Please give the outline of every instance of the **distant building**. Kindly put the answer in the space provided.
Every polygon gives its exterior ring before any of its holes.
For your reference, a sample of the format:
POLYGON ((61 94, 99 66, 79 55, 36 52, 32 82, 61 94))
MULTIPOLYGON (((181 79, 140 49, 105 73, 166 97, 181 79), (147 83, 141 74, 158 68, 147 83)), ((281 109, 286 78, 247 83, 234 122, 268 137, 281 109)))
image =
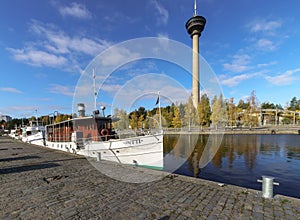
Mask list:
POLYGON ((0 121, 5 120, 3 121, 8 122, 12 120, 12 117, 11 117, 7 115, 0 115, 0 121))

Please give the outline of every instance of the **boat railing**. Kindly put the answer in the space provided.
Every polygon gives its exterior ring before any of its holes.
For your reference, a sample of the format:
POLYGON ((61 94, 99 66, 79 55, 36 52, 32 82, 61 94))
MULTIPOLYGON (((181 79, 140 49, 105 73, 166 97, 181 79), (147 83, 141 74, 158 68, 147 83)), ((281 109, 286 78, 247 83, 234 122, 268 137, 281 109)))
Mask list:
POLYGON ((126 130, 117 130, 116 132, 119 139, 123 139, 135 137, 139 136, 152 135, 160 134, 163 132, 159 129, 144 129, 136 130, 128 129, 126 130))

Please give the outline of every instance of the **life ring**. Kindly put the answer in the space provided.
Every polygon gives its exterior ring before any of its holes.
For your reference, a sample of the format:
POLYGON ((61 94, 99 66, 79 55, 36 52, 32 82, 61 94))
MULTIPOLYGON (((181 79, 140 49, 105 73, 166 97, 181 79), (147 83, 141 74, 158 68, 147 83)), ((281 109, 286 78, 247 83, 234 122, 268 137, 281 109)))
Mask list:
POLYGON ((101 130, 100 134, 103 136, 107 136, 109 133, 108 129, 105 128, 101 130))

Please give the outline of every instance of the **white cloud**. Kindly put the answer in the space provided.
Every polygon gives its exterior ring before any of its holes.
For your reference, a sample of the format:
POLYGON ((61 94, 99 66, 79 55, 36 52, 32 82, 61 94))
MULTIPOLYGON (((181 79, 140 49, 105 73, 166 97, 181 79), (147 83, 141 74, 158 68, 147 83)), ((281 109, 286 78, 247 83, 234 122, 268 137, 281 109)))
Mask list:
POLYGON ((106 41, 100 40, 102 41, 96 40, 94 40, 86 38, 73 38, 75 39, 70 39, 69 44, 69 48, 74 51, 80 52, 91 56, 98 55, 100 51, 101 51, 108 47, 109 45, 106 41))
POLYGON ((289 70, 283 73, 276 76, 265 76, 265 79, 270 83, 274 85, 283 86, 283 85, 287 85, 291 84, 295 82, 295 80, 299 80, 300 78, 295 76, 296 73, 300 73, 300 68, 292 70, 289 70))
POLYGON ((268 63, 265 63, 257 64, 258 69, 259 68, 271 66, 277 64, 277 62, 276 61, 272 61, 268 63))
POLYGON ((59 68, 63 68, 70 71, 77 71, 82 72, 80 66, 85 65, 80 59, 85 57, 84 55, 92 56, 93 57, 98 54, 110 45, 109 43, 103 40, 99 39, 93 39, 85 37, 80 36, 76 36, 72 37, 60 30, 55 26, 51 24, 44 24, 33 19, 30 25, 30 30, 40 38, 33 42, 26 42, 24 47, 20 49, 10 48, 6 48, 13 56, 15 60, 24 62, 25 63, 36 66, 46 66, 59 68))
POLYGON ((250 69, 251 67, 247 64, 249 64, 251 59, 249 55, 245 54, 241 54, 243 55, 234 55, 231 63, 227 63, 223 64, 224 69, 227 70, 234 72, 243 72, 250 69))
POLYGON ((15 93, 23 93, 23 92, 15 88, 9 87, 2 87, 1 89, 0 87, 0 91, 8 92, 15 93))
POLYGON ((101 64, 104 66, 114 66, 118 65, 124 61, 126 61, 140 57, 139 56, 139 54, 135 52, 133 52, 126 48, 120 47, 114 47, 109 50, 104 57, 102 55, 101 60, 101 64))
POLYGON ((254 21, 247 25, 249 27, 251 32, 260 32, 265 34, 269 34, 273 35, 275 31, 281 27, 283 22, 275 20, 271 20, 267 21, 266 19, 257 19, 254 21))
POLYGON ((260 39, 256 42, 258 43, 256 44, 258 48, 259 49, 261 50, 272 51, 276 50, 276 46, 274 45, 273 41, 266 39, 260 39))
POLYGON ((255 72, 257 73, 243 74, 234 76, 230 78, 228 78, 224 75, 221 76, 220 79, 221 84, 227 86, 232 87, 237 85, 246 80, 253 78, 262 74, 262 72, 255 72))
POLYGON ((120 20, 122 20, 122 22, 130 23, 134 23, 140 18, 135 17, 131 17, 125 14, 120 11, 114 11, 113 14, 109 14, 109 15, 103 17, 104 20, 106 25, 109 24, 109 26, 112 27, 108 29, 112 29, 113 27, 111 25, 115 26, 115 24, 119 25, 120 24, 120 20))
POLYGON ((49 92, 53 93, 60 94, 68 96, 73 96, 74 94, 74 92, 72 88, 70 87, 56 84, 52 84, 48 90, 49 92))
POLYGON ((78 18, 87 19, 91 18, 92 16, 90 12, 89 12, 85 6, 85 5, 73 2, 72 2, 70 6, 63 6, 59 7, 59 11, 62 16, 70 16, 78 18))
POLYGON ((35 20, 33 20, 31 24, 30 28, 33 32, 46 39, 47 41, 43 43, 43 46, 50 51, 57 53, 66 54, 64 53, 78 52, 93 56, 96 55, 109 46, 109 43, 103 40, 97 40, 89 39, 85 37, 78 37, 80 36, 71 37, 62 32, 52 25, 47 24, 43 24, 35 20))
POLYGON ((150 2, 152 3, 150 4, 154 5, 155 9, 156 9, 159 16, 157 16, 157 23, 160 25, 167 25, 168 21, 169 15, 168 11, 156 0, 154 0, 150 2))
POLYGON ((7 48, 13 55, 14 59, 34 66, 42 66, 59 67, 66 64, 67 63, 67 59, 62 56, 58 56, 44 51, 37 50, 33 48, 29 47, 23 49, 19 49, 7 48))

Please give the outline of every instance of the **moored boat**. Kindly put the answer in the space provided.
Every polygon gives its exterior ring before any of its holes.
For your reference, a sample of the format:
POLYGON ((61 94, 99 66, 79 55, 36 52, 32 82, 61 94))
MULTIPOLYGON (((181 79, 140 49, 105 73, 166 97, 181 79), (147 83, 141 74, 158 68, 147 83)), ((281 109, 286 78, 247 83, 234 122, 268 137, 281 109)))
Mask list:
POLYGON ((22 137, 22 141, 28 143, 43 146, 45 146, 45 126, 41 125, 43 124, 37 121, 37 122, 30 121, 30 125, 23 128, 22 137))
POLYGON ((98 111, 94 111, 92 116, 85 116, 84 105, 80 103, 79 117, 72 118, 62 122, 52 124, 46 126, 46 146, 51 148, 95 158, 112 161, 119 163, 128 164, 147 167, 155 169, 163 169, 163 132, 161 131, 156 133, 148 132, 142 132, 138 134, 131 132, 129 135, 125 136, 118 134, 113 128, 113 118, 110 116, 101 116, 98 111))

